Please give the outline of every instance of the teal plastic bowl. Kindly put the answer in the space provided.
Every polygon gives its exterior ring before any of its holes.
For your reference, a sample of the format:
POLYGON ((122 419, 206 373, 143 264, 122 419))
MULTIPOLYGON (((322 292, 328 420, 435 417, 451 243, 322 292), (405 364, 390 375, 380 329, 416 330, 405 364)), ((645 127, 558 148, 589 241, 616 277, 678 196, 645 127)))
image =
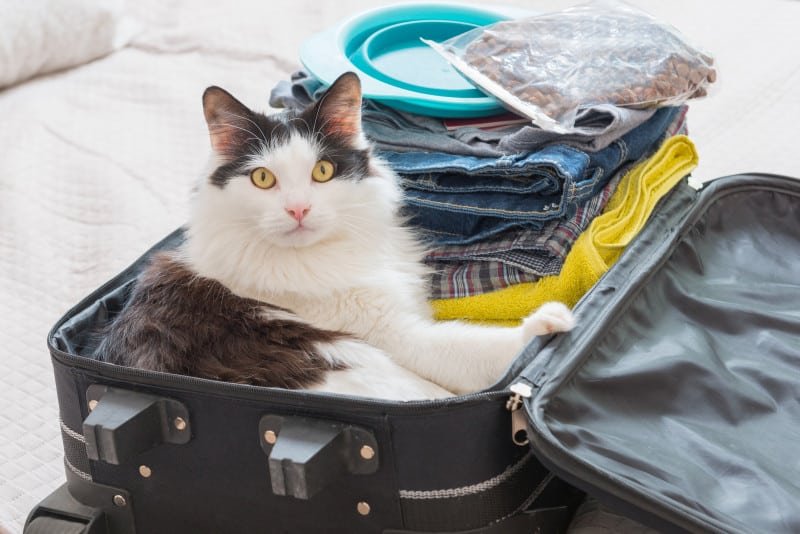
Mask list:
POLYGON ((328 86, 343 72, 352 71, 360 75, 363 96, 403 111, 442 118, 487 116, 501 113, 505 110, 494 98, 486 95, 471 85, 440 56, 421 41, 420 37, 441 41, 478 26, 483 26, 507 19, 531 14, 530 12, 511 8, 497 8, 492 10, 464 5, 441 3, 411 3, 380 8, 364 12, 308 39, 301 48, 300 58, 306 70, 328 86))
POLYGON ((358 49, 349 58, 352 63, 364 73, 396 87, 431 95, 470 98, 479 98, 485 96, 445 62, 443 63, 439 54, 419 39, 423 38, 440 42, 470 30, 478 26, 469 23, 441 20, 420 20, 389 25, 371 34, 358 49))

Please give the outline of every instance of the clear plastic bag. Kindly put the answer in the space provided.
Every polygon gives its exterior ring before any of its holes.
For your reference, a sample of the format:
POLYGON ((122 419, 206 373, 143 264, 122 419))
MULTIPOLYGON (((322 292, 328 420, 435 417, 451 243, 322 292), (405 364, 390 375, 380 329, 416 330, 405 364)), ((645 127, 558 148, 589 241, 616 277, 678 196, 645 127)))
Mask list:
POLYGON ((425 41, 479 88, 497 98, 512 110, 530 118, 541 128, 561 133, 577 132, 574 123, 578 110, 601 104, 635 107, 678 105, 691 98, 705 96, 708 86, 717 79, 712 57, 689 44, 676 29, 624 3, 600 0, 561 11, 498 23, 472 30, 441 43, 425 41))

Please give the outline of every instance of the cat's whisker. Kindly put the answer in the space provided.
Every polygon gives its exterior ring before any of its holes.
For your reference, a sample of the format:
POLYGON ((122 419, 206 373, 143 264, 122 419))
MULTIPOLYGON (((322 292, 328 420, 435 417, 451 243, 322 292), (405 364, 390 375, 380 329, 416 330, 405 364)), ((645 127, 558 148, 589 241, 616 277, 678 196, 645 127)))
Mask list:
POLYGON ((377 231, 373 231, 369 225, 365 225, 355 224, 351 222, 344 220, 339 220, 340 224, 354 232, 357 238, 367 238, 371 241, 381 238, 382 234, 377 231))
POLYGON ((220 231, 234 229, 234 230, 245 229, 252 229, 257 223, 258 219, 254 217, 246 217, 248 218, 236 219, 232 219, 223 221, 219 221, 215 226, 215 229, 220 231))
POLYGON ((209 123, 209 127, 215 128, 219 127, 236 129, 244 132, 248 134, 253 138, 257 140, 260 140, 256 134, 250 130, 230 123, 209 123))
MULTIPOLYGON (((246 121, 254 125, 258 129, 261 134, 263 139, 263 132, 260 128, 259 125, 249 118, 240 114, 238 114, 229 110, 224 111, 224 117, 229 118, 240 119, 234 122, 246 121)), ((250 133, 254 136, 257 137, 256 133, 251 131, 250 133)))
MULTIPOLYGON (((359 207, 363 207, 375 205, 373 203, 369 202, 363 202, 357 203, 353 202, 349 202, 347 205, 348 208, 359 207)), ((354 215, 350 213, 345 213, 342 215, 350 217, 356 215, 354 215)))
POLYGON ((264 141, 266 138, 263 131, 257 123, 248 117, 229 111, 224 112, 225 119, 226 117, 239 125, 231 124, 231 125, 239 128, 244 131, 248 132, 253 138, 260 141, 264 141), (244 127, 247 122, 251 123, 252 125, 256 127, 261 135, 260 137, 254 131, 244 127))
POLYGON ((286 119, 286 123, 290 123, 294 121, 301 121, 309 132, 313 131, 313 129, 309 127, 308 123, 303 117, 297 116, 298 117, 293 117, 286 119))
POLYGON ((358 239, 363 241, 372 242, 381 238, 381 234, 367 230, 362 227, 358 227, 346 226, 351 229, 354 235, 354 239, 358 239))
POLYGON ((262 137, 258 140, 262 140, 262 141, 266 139, 266 137, 258 124, 250 118, 239 115, 238 115, 231 113, 231 115, 241 118, 254 125, 258 130, 262 137))
POLYGON ((314 118, 314 123, 312 131, 317 131, 317 121, 319 117, 319 112, 322 108, 324 101, 329 97, 329 93, 327 90, 322 96, 317 103, 315 108, 316 112, 314 118))
MULTIPOLYGON (((319 141, 322 145, 323 144, 329 135, 327 132, 327 126, 331 119, 327 117, 319 128, 319 135, 322 135, 319 141)), ((316 120, 315 122, 315 131, 316 129, 316 120)))
MULTIPOLYGON (((349 221, 356 222, 362 222, 370 225, 375 222, 371 217, 365 216, 349 213, 342 213, 341 218, 349 221)), ((362 204, 348 204, 348 208, 359 207, 366 207, 372 205, 368 203, 364 203, 362 204)))

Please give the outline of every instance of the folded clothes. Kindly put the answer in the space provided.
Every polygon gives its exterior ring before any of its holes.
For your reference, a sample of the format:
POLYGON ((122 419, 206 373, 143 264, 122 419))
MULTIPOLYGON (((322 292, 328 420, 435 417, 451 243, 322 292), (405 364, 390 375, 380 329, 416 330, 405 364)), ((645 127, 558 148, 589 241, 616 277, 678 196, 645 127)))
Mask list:
MULTIPOLYGON (((537 281, 541 276, 556 275, 561 271, 564 259, 578 236, 604 208, 622 175, 627 172, 626 168, 617 173, 601 192, 580 206, 573 217, 549 221, 542 230, 507 231, 494 238, 469 245, 438 246, 429 252, 425 260, 434 270, 431 285, 431 299, 463 297, 480 294, 504 288, 517 283, 537 281)), ((667 129, 666 135, 670 136, 687 133, 685 113, 681 113, 667 129)))
POLYGON ((594 219, 587 230, 580 235, 565 260, 561 273, 556 276, 549 276, 532 283, 522 283, 490 293, 462 298, 433 300, 432 304, 436 318, 440 320, 459 319, 478 322, 515 325, 544 302, 556 300, 572 306, 589 290, 619 257, 627 245, 642 229, 659 200, 696 167, 698 158, 694 145, 688 137, 679 135, 667 139, 652 157, 638 164, 624 176, 603 213, 594 219))
MULTIPOLYGON (((440 119, 398 111, 365 98, 362 117, 365 134, 374 143, 379 151, 403 152, 408 151, 426 151, 483 157, 496 157, 535 151, 550 143, 556 142, 584 151, 593 152, 603 149, 620 137, 646 121, 653 115, 655 109, 639 109, 621 108, 606 104, 598 105, 580 112, 576 122, 584 131, 580 134, 561 135, 546 131, 532 125, 518 125, 491 131, 465 126, 449 131, 440 119)), ((279 108, 302 108, 317 100, 326 87, 302 70, 291 75, 291 81, 281 81, 270 93, 270 105, 279 108)))
POLYGON ((413 224, 423 230, 423 234, 435 245, 462 245, 482 241, 511 229, 542 229, 547 221, 573 216, 578 207, 601 190, 621 166, 639 159, 653 150, 665 136, 671 124, 685 112, 685 107, 666 107, 658 109, 652 118, 599 152, 584 152, 565 145, 553 144, 533 153, 495 158, 482 158, 439 153, 382 153, 383 157, 402 178, 401 184, 405 191, 405 212, 413 224))
POLYGON ((569 251, 577 238, 603 209, 620 181, 622 170, 608 183, 604 189, 579 208, 574 216, 568 219, 551 221, 542 231, 527 230, 522 232, 510 231, 502 234, 501 239, 464 246, 448 246, 435 248, 426 256, 425 261, 434 271, 431 281, 430 299, 456 298, 482 294, 520 283, 537 281, 543 276, 558 274, 569 251))
POLYGON ((431 279, 429 299, 446 299, 478 295, 506 288, 517 284, 535 282, 539 280, 541 276, 524 271, 502 262, 494 261, 475 261, 477 262, 429 264, 434 270, 431 279))

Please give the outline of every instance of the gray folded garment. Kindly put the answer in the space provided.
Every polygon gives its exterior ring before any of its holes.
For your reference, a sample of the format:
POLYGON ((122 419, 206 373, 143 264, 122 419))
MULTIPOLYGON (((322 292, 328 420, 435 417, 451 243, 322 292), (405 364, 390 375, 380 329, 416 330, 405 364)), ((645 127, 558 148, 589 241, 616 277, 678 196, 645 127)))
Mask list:
MULTIPOLYGON (((573 146, 581 150, 593 152, 603 149, 620 137, 649 119, 656 109, 636 109, 622 108, 609 104, 596 105, 580 111, 575 123, 585 132, 564 135, 546 131, 532 125, 514 125, 500 129, 488 131, 473 127, 463 127, 448 131, 440 119, 399 111, 366 98, 362 115, 364 132, 378 150, 396 152, 437 152, 484 157, 499 157, 505 155, 533 152, 548 144, 556 142, 573 146)), ((325 89, 322 83, 303 71, 297 71, 291 75, 291 81, 281 81, 272 89, 269 102, 272 107, 296 109, 305 107, 316 100, 325 89)))

